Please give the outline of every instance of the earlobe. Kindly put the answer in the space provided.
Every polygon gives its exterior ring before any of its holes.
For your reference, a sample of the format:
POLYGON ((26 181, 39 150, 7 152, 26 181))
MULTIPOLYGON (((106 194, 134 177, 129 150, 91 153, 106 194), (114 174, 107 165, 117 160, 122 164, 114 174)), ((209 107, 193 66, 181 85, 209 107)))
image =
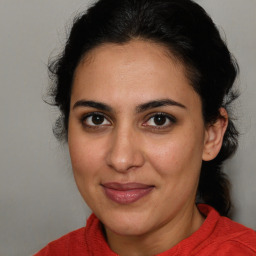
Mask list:
POLYGON ((228 123, 228 116, 227 112, 224 108, 220 108, 219 110, 220 116, 216 121, 215 123, 211 124, 210 123, 206 129, 205 134, 204 148, 202 158, 205 161, 209 161, 215 158, 218 154, 222 146, 223 139, 228 123))

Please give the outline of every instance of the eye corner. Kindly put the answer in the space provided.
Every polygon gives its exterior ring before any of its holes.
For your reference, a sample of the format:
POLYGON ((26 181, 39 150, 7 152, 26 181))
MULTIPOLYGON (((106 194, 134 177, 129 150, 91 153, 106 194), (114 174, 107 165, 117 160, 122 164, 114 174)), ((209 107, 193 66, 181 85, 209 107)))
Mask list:
POLYGON ((152 129, 159 130, 169 129, 174 124, 177 122, 177 119, 172 115, 162 112, 158 112, 154 113, 151 113, 147 118, 145 122, 143 122, 142 126, 146 128, 148 127, 152 129))
POLYGON ((112 125, 112 123, 109 117, 107 117, 104 113, 98 112, 89 112, 91 113, 87 113, 81 116, 80 121, 82 125, 84 128, 93 129, 101 129, 112 125))

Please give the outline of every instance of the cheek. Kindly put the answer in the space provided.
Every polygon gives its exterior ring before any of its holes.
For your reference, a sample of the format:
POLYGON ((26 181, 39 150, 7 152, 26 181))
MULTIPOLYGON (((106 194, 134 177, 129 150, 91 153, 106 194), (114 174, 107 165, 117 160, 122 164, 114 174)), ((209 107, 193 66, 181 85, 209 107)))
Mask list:
POLYGON ((101 157, 99 148, 97 143, 90 143, 90 141, 83 138, 83 136, 76 135, 74 136, 69 136, 69 148, 72 165, 73 172, 76 184, 80 193, 87 204, 93 209, 94 203, 97 199, 98 192, 96 190, 100 181, 100 177, 99 173, 103 166, 99 165, 103 162, 100 159, 101 157))
POLYGON ((190 134, 186 135, 182 134, 178 135, 159 143, 154 143, 154 147, 148 147, 148 158, 151 163, 161 176, 173 176, 173 177, 177 176, 186 175, 194 173, 198 174, 200 170, 202 159, 202 148, 199 144, 196 137, 190 136, 190 134))
POLYGON ((90 142, 90 140, 85 140, 82 135, 81 137, 79 134, 72 135, 74 134, 70 134, 69 137, 69 142, 68 140, 70 154, 72 165, 73 170, 75 177, 87 177, 91 176, 95 174, 99 168, 98 166, 101 161, 100 160, 102 156, 97 142, 93 143, 90 142))

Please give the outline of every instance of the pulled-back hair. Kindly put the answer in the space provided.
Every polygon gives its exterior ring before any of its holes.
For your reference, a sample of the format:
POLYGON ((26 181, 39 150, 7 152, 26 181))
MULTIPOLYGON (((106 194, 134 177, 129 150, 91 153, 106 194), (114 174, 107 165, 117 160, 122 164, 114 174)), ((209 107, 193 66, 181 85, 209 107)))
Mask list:
MULTIPOLYGON (((231 55, 225 43, 221 38, 218 29, 202 7, 190 0, 99 0, 85 13, 76 18, 62 54, 48 66, 54 83, 51 92, 55 105, 59 107, 61 114, 55 125, 54 132, 59 139, 67 138, 70 102, 72 83, 75 70, 81 60, 94 48, 105 43, 123 44, 135 39, 148 40, 165 46, 175 58, 183 64, 186 71, 186 75, 194 89, 199 95, 201 99, 203 116, 205 124, 213 124, 220 116, 219 108, 224 107, 230 113, 228 106, 237 96, 232 89, 238 70, 238 65, 231 55)), ((236 151, 238 133, 230 117, 224 138, 222 147, 217 157, 210 161, 203 161, 197 195, 202 201, 214 207, 223 215, 228 215, 231 205, 228 179, 222 171, 222 163, 236 151)))

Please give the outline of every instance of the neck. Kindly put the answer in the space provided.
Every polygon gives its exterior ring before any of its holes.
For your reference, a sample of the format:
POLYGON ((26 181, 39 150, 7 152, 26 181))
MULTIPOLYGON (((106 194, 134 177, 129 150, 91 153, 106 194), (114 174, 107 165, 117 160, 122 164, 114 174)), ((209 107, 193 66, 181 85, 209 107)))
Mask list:
POLYGON ((185 209, 179 213, 179 216, 177 216, 173 219, 161 225, 160 227, 145 234, 133 236, 126 236, 117 234, 106 228, 106 234, 108 243, 111 249, 119 255, 122 256, 146 256, 155 255, 163 252, 168 250, 177 244, 184 239, 188 237, 197 230, 203 224, 204 219, 195 205, 191 205, 188 209, 185 209))

